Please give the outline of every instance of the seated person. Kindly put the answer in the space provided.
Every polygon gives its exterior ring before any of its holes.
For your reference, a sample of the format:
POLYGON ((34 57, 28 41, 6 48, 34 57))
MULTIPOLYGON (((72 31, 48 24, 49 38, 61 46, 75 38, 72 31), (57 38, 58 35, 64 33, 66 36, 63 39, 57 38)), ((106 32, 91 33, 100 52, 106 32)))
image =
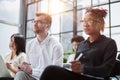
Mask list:
POLYGON ((33 30, 36 35, 36 37, 29 41, 26 46, 26 52, 27 62, 23 62, 23 63, 19 65, 20 69, 20 70, 15 76, 14 80, 39 80, 42 73, 47 66, 52 65, 63 66, 63 50, 62 46, 54 37, 49 34, 49 31, 51 27, 52 22, 52 18, 51 15, 50 15, 46 13, 41 13, 39 12, 35 14, 35 18, 33 22, 34 26, 33 24, 33 30))
POLYGON ((14 77, 17 72, 19 71, 18 66, 19 64, 26 60, 25 47, 25 37, 24 39, 23 35, 17 34, 13 34, 10 39, 10 43, 9 46, 11 50, 11 52, 7 55, 4 57, 4 60, 8 69, 9 69, 9 71, 12 77, 14 77))
MULTIPOLYGON (((74 53, 76 53, 77 47, 78 49, 78 44, 85 39, 81 36, 76 36, 72 38, 71 41, 72 46, 73 50, 74 53)), ((71 55, 68 56, 67 63, 68 63, 74 60, 75 56, 75 54, 71 54, 71 55)))
POLYGON ((87 8, 83 19, 81 22, 83 23, 83 29, 84 31, 88 36, 87 40, 83 41, 80 43, 76 52, 75 60, 71 62, 71 67, 72 71, 70 71, 64 68, 56 66, 50 66, 45 69, 42 75, 40 80, 102 80, 106 77, 110 76, 111 73, 114 66, 116 60, 117 48, 115 40, 112 39, 107 37, 100 33, 104 31, 104 25, 105 23, 104 18, 106 17, 107 13, 108 12, 104 9, 94 8, 96 9, 89 7, 91 8, 87 8), (79 56, 79 60, 78 58, 79 56))

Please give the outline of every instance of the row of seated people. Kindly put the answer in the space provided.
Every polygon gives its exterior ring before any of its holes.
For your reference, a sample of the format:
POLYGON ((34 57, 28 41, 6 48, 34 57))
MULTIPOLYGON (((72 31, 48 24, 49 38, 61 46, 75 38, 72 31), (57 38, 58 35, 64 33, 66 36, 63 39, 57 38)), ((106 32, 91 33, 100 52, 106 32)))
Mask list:
MULTIPOLYGON (((103 9, 89 7, 88 9, 87 7, 83 20, 82 19, 81 22, 83 26, 83 30, 88 36, 89 37, 85 40, 79 43, 78 48, 77 46, 76 54, 74 60, 70 62, 71 64, 71 70, 68 70, 62 67, 63 61, 63 49, 61 44, 53 37, 48 34, 51 25, 52 19, 52 18, 49 14, 43 13, 36 13, 36 16, 33 22, 34 22, 33 32, 34 31, 36 35, 36 37, 27 43, 26 48, 26 58, 27 58, 26 62, 19 63, 19 69, 15 70, 14 69, 16 68, 12 68, 11 63, 6 63, 9 70, 10 70, 15 73, 14 80, 107 80, 107 77, 111 76, 111 73, 116 64, 120 62, 116 62, 117 48, 115 40, 114 40, 111 38, 106 37, 106 36, 100 33, 104 31, 105 23, 104 18, 105 18, 107 14, 107 10, 103 9)), ((14 58, 18 55, 15 53, 22 52, 17 50, 11 55, 10 59, 14 58)), ((18 47, 19 46, 14 43, 14 39, 10 41, 16 46, 12 48, 18 47)), ((14 63, 16 62, 16 58, 13 62, 14 63)), ((115 70, 116 71, 117 67, 115 70)))

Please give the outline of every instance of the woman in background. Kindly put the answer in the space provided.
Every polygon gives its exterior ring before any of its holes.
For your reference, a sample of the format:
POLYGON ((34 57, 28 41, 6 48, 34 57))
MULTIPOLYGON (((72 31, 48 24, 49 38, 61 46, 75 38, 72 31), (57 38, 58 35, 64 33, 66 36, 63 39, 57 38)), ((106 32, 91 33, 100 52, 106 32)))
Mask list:
POLYGON ((74 60, 76 52, 77 49, 80 42, 83 41, 84 41, 84 37, 78 35, 74 36, 71 40, 72 47, 73 51, 73 54, 69 55, 67 60, 67 64, 68 63, 74 60))
POLYGON ((24 39, 23 35, 19 34, 13 34, 10 39, 10 42, 9 47, 11 50, 11 52, 7 55, 4 57, 4 60, 8 69, 9 69, 9 71, 12 77, 14 77, 14 76, 17 72, 19 70, 18 67, 19 64, 26 60, 25 47, 25 37, 24 39))

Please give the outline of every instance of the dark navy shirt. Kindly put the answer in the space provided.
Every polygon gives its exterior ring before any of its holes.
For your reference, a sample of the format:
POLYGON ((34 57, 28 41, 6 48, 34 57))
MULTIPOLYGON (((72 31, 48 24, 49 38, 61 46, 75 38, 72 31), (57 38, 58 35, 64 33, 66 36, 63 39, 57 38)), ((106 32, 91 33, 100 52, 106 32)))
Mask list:
POLYGON ((86 74, 98 77, 105 77, 109 76, 115 63, 116 56, 117 52, 117 47, 115 41, 113 39, 106 37, 103 35, 101 35, 97 40, 91 43, 89 42, 89 38, 85 41, 83 41, 79 44, 75 58, 77 58, 81 53, 82 55, 83 56, 79 59, 80 61, 84 66, 84 74, 86 74))

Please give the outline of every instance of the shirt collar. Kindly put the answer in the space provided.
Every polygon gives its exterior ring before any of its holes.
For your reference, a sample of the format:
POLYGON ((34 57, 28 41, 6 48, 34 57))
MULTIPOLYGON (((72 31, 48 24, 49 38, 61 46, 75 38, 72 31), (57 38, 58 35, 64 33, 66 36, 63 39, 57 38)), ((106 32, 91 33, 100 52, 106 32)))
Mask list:
POLYGON ((36 37, 38 43, 42 45, 43 44, 48 44, 50 35, 48 34, 46 38, 40 43, 36 37))
MULTIPOLYGON (((104 35, 100 35, 98 39, 93 42, 91 43, 93 43, 97 42, 102 41, 105 36, 104 35)), ((89 36, 85 42, 89 42, 90 44, 89 38, 89 36)))

